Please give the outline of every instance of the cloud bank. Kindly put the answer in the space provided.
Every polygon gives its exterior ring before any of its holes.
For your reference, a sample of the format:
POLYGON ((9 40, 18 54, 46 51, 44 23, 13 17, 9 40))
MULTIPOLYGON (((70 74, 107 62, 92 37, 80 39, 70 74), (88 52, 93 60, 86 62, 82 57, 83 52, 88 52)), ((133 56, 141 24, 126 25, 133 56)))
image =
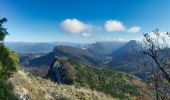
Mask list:
POLYGON ((90 37, 91 35, 91 33, 82 33, 82 36, 85 37, 90 37))
MULTIPOLYGON (((71 19, 69 18, 64 20, 60 23, 60 27, 65 33, 74 34, 79 34, 84 37, 89 37, 93 35, 91 34, 96 32, 97 29, 98 31, 99 26, 101 29, 101 26, 100 25, 96 25, 88 24, 84 22, 74 18, 71 19)), ((142 29, 138 26, 134 26, 130 28, 126 28, 126 27, 121 21, 115 20, 109 20, 105 21, 105 22, 103 26, 105 27, 102 27, 102 30, 104 30, 104 32, 125 32, 136 33, 140 31, 142 29)))
POLYGON ((130 32, 137 33, 138 32, 142 29, 141 28, 137 26, 135 26, 131 28, 127 31, 130 32))

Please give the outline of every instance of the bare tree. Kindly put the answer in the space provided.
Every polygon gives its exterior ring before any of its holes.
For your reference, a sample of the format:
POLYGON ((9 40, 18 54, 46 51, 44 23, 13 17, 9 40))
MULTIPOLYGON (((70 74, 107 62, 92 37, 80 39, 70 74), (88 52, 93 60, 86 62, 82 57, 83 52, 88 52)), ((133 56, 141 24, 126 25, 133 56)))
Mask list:
POLYGON ((169 92, 170 80, 170 75, 168 70, 170 69, 170 65, 168 61, 170 60, 170 48, 169 50, 170 33, 168 32, 160 32, 158 31, 160 30, 156 29, 151 33, 144 33, 143 43, 144 45, 142 46, 146 49, 143 50, 144 55, 148 56, 149 62, 150 60, 151 65, 149 65, 151 73, 150 75, 153 77, 149 78, 153 81, 154 85, 152 84, 153 88, 154 86, 155 92, 156 100, 165 100, 169 99, 168 96, 169 92))

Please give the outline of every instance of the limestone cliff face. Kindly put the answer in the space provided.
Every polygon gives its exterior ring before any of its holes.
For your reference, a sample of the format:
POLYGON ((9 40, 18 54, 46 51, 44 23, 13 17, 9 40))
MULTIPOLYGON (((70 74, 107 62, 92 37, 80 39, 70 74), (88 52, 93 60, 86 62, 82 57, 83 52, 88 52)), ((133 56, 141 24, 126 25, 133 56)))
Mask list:
POLYGON ((69 84, 67 85, 71 84, 74 84, 74 79, 73 79, 75 75, 76 71, 74 68, 67 60, 59 58, 55 58, 52 63, 49 70, 47 77, 53 81, 58 83, 58 84, 62 83, 63 84, 69 84))
POLYGON ((58 59, 54 59, 53 63, 51 64, 50 69, 48 75, 51 80, 55 82, 58 82, 58 84, 61 83, 61 73, 59 69, 61 66, 59 61, 56 60, 58 59))

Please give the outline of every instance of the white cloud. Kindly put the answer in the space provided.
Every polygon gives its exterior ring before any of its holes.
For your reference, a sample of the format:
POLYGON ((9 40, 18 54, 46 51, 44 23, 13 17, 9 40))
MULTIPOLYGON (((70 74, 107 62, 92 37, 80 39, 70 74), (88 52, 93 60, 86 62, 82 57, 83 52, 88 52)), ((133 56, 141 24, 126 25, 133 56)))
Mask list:
POLYGON ((109 32, 116 31, 124 31, 125 29, 125 27, 122 22, 115 20, 108 20, 107 22, 106 20, 104 27, 105 25, 105 29, 109 32))
POLYGON ((79 34, 83 36, 84 37, 90 37, 91 36, 91 32, 94 31, 94 29, 93 31, 94 26, 90 24, 87 24, 77 19, 73 18, 74 19, 67 19, 63 20, 60 24, 60 27, 64 32, 74 34, 79 34))
POLYGON ((91 33, 82 33, 82 36, 85 37, 90 37, 91 35, 91 33))
POLYGON ((85 31, 89 30, 90 26, 76 19, 66 19, 64 20, 60 23, 60 25, 61 29, 66 32, 69 33, 71 33, 76 34, 81 33, 85 31))
POLYGON ((109 32, 116 32, 114 31, 121 32, 127 32, 136 33, 140 31, 142 29, 140 27, 136 26, 134 26, 128 29, 129 28, 125 28, 127 27, 120 21, 116 20, 107 20, 104 25, 106 31, 109 32))
POLYGON ((140 27, 136 26, 133 27, 129 29, 128 28, 128 32, 136 33, 140 31, 142 29, 140 27))

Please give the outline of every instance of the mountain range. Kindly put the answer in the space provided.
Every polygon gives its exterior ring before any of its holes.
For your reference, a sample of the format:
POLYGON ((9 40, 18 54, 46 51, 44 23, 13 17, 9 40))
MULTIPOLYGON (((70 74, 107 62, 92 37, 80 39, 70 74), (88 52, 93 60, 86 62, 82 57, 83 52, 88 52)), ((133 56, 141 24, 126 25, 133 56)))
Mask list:
POLYGON ((65 58, 77 61, 83 64, 85 64, 100 67, 104 67, 108 68, 112 70, 122 71, 124 72, 131 73, 143 79, 147 79, 147 75, 144 74, 146 73, 139 70, 143 70, 147 71, 149 69, 143 69, 141 61, 142 62, 147 59, 141 57, 143 56, 142 49, 140 41, 132 40, 128 42, 116 41, 101 41, 94 43, 85 44, 71 43, 63 42, 43 43, 27 43, 22 42, 16 43, 6 43, 6 45, 10 47, 15 51, 17 51, 18 54, 20 58, 20 65, 22 66, 31 67, 35 67, 50 66, 54 58, 57 57, 65 58))
POLYGON ((77 46, 59 45, 55 46, 52 52, 50 52, 46 55, 44 55, 40 57, 36 57, 35 59, 31 59, 29 60, 30 64, 30 66, 37 66, 46 65, 50 65, 51 61, 57 56, 59 57, 63 57, 71 59, 78 61, 80 61, 82 63, 98 66, 103 66, 105 62, 106 62, 110 59, 107 58, 112 58, 112 52, 116 51, 116 50, 125 45, 125 43, 124 42, 120 42, 116 41, 117 42, 98 42, 86 45, 77 46))
POLYGON ((145 75, 139 71, 137 70, 141 69, 140 66, 142 66, 138 60, 142 59, 141 59, 142 51, 140 42, 133 40, 132 40, 128 42, 112 41, 106 41, 98 42, 90 44, 75 45, 71 44, 67 45, 60 45, 54 46, 53 50, 51 52, 41 53, 19 53, 20 57, 20 64, 23 66, 42 67, 40 66, 50 66, 50 65, 55 57, 58 57, 65 58, 77 61, 84 64, 91 65, 99 67, 106 67, 111 69, 125 72, 132 73, 142 78, 145 78, 145 75))

